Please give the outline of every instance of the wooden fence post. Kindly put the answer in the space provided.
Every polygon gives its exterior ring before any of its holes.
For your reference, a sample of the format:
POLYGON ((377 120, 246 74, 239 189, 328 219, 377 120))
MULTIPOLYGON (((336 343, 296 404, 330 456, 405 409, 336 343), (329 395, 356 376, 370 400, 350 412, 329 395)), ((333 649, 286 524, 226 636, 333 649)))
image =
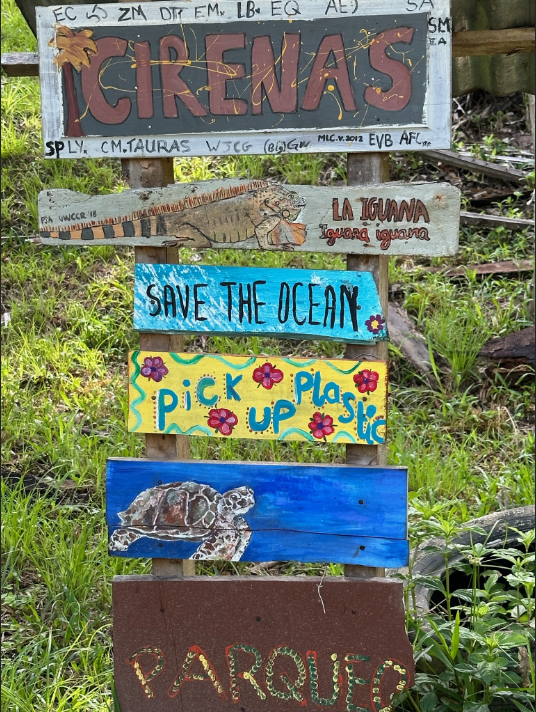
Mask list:
MULTIPOLYGON (((347 185, 352 186, 382 183, 389 181, 389 153, 353 153, 347 155, 347 185)), ((387 319, 388 301, 388 255, 347 255, 347 269, 354 271, 370 271, 374 276, 385 318, 387 319)), ((355 466, 386 465, 386 445, 361 445, 346 445, 346 463, 355 466)), ((347 344, 345 357, 357 360, 388 360, 388 342, 380 342, 374 345, 347 344)), ((367 578, 385 575, 385 569, 355 565, 345 565, 344 572, 346 577, 359 578, 367 578)))
MULTIPOLYGON (((165 186, 174 182, 173 161, 172 157, 162 159, 122 159, 123 176, 131 188, 152 188, 165 186)), ((146 434, 146 458, 156 460, 189 460, 189 445, 187 436, 174 435, 146 434)), ((140 349, 164 352, 183 352, 183 336, 177 335, 150 333, 140 333, 140 349)), ((178 260, 178 247, 135 247, 135 263, 154 264, 176 264, 178 260)), ((195 561, 156 558, 152 560, 152 575, 164 577, 195 575, 195 561)))

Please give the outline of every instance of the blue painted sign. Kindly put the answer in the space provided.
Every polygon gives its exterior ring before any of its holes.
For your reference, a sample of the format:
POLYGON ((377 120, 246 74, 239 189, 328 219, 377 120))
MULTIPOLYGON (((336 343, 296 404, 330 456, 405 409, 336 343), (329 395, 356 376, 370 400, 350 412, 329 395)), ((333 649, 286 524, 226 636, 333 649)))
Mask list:
POLYGON ((375 566, 398 567, 407 565, 409 552, 407 536, 407 467, 364 467, 276 463, 193 461, 180 462, 114 458, 107 464, 107 522, 109 530, 109 552, 115 556, 207 560, 223 559, 237 561, 295 560, 302 562, 329 562, 375 566))
POLYGON ((218 334, 271 335, 294 338, 312 338, 355 343, 373 343, 388 339, 386 324, 373 276, 370 272, 320 271, 293 269, 266 269, 239 267, 193 266, 162 264, 137 264, 135 270, 135 294, 134 327, 138 331, 175 333, 198 332, 218 334))

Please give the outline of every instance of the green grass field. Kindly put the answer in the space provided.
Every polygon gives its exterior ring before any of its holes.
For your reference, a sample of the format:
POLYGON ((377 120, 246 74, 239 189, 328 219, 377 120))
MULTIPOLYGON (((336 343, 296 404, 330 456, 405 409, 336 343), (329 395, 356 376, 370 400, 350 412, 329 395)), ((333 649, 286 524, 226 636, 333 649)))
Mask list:
MULTIPOLYGON (((65 188, 96 194, 124 189, 118 160, 46 161, 41 157, 39 81, 2 78, 2 237, 2 281, 2 576, 3 630, 2 709, 19 712, 113 710, 111 642, 111 578, 116 574, 148 572, 148 562, 110 558, 107 554, 104 509, 104 466, 108 456, 144 456, 144 438, 127 432, 126 352, 138 344, 132 327, 133 251, 108 247, 54 249, 24 241, 37 232, 37 195, 44 188, 65 188)), ((427 261, 390 258, 390 280, 404 296, 403 303, 434 352, 448 367, 439 369, 432 389, 390 345, 391 373, 389 424, 389 463, 408 466, 412 502, 412 537, 434 532, 438 523, 449 521, 457 529, 464 521, 502 508, 534 502, 533 451, 533 381, 531 373, 485 369, 477 355, 486 340, 533 324, 528 309, 530 286, 523 277, 468 277, 455 282, 425 267, 530 257, 535 233, 513 233, 502 230, 461 229, 461 249, 456 259, 427 261)), ((294 183, 332 182, 344 178, 344 156, 309 156, 179 159, 174 163, 177 182, 238 175, 273 176, 294 183)), ((344 446, 316 444, 190 439, 193 458, 317 462, 344 462, 344 446)), ((185 339, 187 351, 341 357, 345 347, 331 343, 244 339, 209 338, 205 346, 194 337, 185 339)), ((341 257, 205 251, 201 259, 210 264, 345 268, 341 257)), ((35 51, 35 40, 11 0, 3 2, 3 51, 35 51)), ((404 160, 393 158, 393 176, 410 180, 422 166, 416 156, 404 160)), ((285 564, 284 572, 341 574, 341 567, 285 564)), ((197 569, 208 575, 248 571, 247 564, 215 564, 197 569)), ((514 196, 500 204, 502 214, 520 216, 527 200, 514 196)), ((404 702, 404 709, 433 710, 416 699, 404 702)), ((183 249, 182 262, 198 262, 199 255, 183 249)), ((489 708, 462 705, 447 708, 483 712, 489 708)))

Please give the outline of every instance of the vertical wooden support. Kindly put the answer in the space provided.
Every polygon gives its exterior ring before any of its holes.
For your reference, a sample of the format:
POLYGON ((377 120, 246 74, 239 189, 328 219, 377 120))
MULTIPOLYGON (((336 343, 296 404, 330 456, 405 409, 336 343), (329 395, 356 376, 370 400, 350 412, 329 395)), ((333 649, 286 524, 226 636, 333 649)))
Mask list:
MULTIPOLYGON (((347 184, 353 186, 382 183, 389 181, 389 153, 357 153, 347 155, 347 184)), ((384 314, 387 319, 388 299, 388 256, 372 255, 347 255, 347 270, 372 272, 377 286, 384 314)), ((386 465, 386 445, 346 445, 346 463, 355 466, 386 465)), ((367 345, 347 344, 345 357, 357 360, 373 359, 380 360, 387 360, 388 354, 387 342, 381 342, 375 345, 367 345)), ((345 565, 345 577, 366 578, 385 575, 385 569, 381 568, 352 565, 345 565)))
MULTIPOLYGON (((154 188, 168 185, 174 182, 173 158, 163 159, 127 159, 122 161, 123 175, 131 188, 154 188)), ((165 460, 185 460, 189 458, 189 446, 187 436, 146 434, 146 457, 150 459, 165 460)), ((183 351, 183 336, 158 333, 140 333, 140 349, 151 351, 170 351, 179 352, 183 351)), ((178 262, 178 248, 152 247, 135 247, 135 263, 156 264, 170 263, 174 264, 178 262)), ((152 574, 158 576, 170 576, 195 575, 195 562, 188 560, 152 559, 152 574)))

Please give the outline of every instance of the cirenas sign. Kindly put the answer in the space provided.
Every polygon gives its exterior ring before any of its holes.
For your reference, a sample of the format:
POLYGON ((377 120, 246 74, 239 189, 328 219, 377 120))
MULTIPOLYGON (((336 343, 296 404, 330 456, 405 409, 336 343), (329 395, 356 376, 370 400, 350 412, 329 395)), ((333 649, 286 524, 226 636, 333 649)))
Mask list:
POLYGON ((42 7, 37 9, 45 155, 50 158, 81 157, 141 157, 309 152, 407 150, 450 147, 450 93, 451 31, 448 0, 420 3, 378 0, 228 0, 206 3, 200 2, 175 3, 162 2, 42 7))

